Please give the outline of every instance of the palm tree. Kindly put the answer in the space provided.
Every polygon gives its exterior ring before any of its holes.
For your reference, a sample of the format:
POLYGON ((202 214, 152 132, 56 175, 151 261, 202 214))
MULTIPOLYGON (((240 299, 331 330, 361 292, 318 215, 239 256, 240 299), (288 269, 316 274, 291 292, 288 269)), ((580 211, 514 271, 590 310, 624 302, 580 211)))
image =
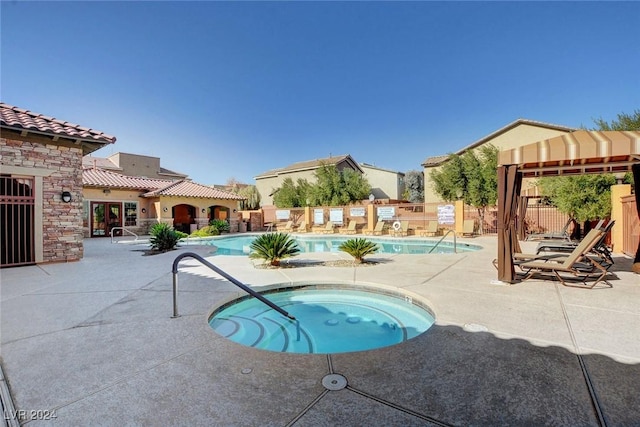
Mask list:
POLYGON ((249 255, 250 258, 264 259, 269 262, 273 266, 279 266, 282 259, 294 256, 298 254, 300 250, 295 241, 289 234, 276 232, 263 234, 259 236, 251 243, 250 247, 251 251, 249 255))
POLYGON ((353 239, 350 239, 344 242, 340 245, 338 249, 347 253, 355 258, 355 262, 359 264, 363 262, 364 256, 375 253, 377 252, 379 248, 378 245, 364 238, 357 238, 353 239))

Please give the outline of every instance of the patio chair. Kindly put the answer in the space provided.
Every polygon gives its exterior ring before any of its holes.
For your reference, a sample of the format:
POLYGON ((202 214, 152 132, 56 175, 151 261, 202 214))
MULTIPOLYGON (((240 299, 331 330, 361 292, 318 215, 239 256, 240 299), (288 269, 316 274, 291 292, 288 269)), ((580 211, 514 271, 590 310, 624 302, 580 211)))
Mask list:
POLYGON ((372 230, 365 230, 364 233, 366 235, 382 235, 382 234, 384 230, 385 222, 383 221, 378 221, 374 229, 372 230))
POLYGON ((351 220, 347 228, 341 228, 339 231, 340 234, 356 234, 357 232, 356 225, 357 225, 356 221, 352 220, 351 220))
POLYGON ((525 275, 522 280, 527 280, 539 274, 544 278, 548 277, 543 273, 551 273, 565 286, 571 286, 591 289, 596 286, 599 282, 604 281, 610 288, 612 285, 604 279, 608 272, 608 267, 602 264, 601 260, 588 255, 603 234, 602 230, 593 229, 587 235, 573 251, 567 256, 556 257, 545 261, 536 260, 520 264, 520 268, 525 271, 525 275), (569 274, 576 278, 581 279, 582 285, 577 286, 567 281, 563 274, 569 274), (596 280, 589 286, 586 281, 592 277, 596 280))
POLYGON ((398 228, 395 222, 392 231, 392 235, 395 237, 403 237, 408 235, 409 227, 409 221, 403 220, 404 221, 399 221, 399 226, 398 228))
POLYGON ((292 232, 293 230, 293 221, 289 220, 282 229, 278 229, 278 231, 285 232, 292 232))
POLYGON ((429 221, 425 229, 420 231, 420 235, 424 237, 425 236, 436 236, 438 233, 438 222, 436 221, 429 221))
POLYGON ((297 227, 295 231, 299 233, 304 233, 308 232, 307 225, 305 220, 302 220, 298 226, 297 227))
MULTIPOLYGON (((606 244, 606 239, 615 223, 615 220, 610 221, 603 227, 602 225, 604 221, 602 219, 594 228, 602 231, 602 235, 596 243, 591 251, 594 254, 602 258, 602 264, 606 266, 614 265, 614 261, 610 251, 606 244)), ((537 254, 543 254, 548 252, 563 253, 571 253, 579 243, 575 242, 541 242, 537 248, 537 254)))
POLYGON ((334 224, 332 221, 328 221, 326 224, 326 226, 320 231, 324 234, 331 234, 335 232, 334 224))
POLYGON ((471 219, 467 220, 464 220, 463 225, 463 232, 462 230, 461 236, 463 236, 467 235, 471 236, 475 235, 475 220, 471 219))
POLYGON ((531 234, 527 236, 526 240, 544 240, 548 239, 563 240, 569 242, 571 241, 570 235, 568 231, 570 226, 573 222, 573 218, 569 218, 567 222, 561 231, 550 232, 546 233, 537 233, 531 234))

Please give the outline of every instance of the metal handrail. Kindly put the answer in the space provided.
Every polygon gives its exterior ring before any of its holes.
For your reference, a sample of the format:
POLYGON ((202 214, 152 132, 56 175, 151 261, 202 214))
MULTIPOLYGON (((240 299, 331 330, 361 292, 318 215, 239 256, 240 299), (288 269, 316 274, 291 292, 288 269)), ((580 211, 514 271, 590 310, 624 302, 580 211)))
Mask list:
POLYGON ((457 253, 457 244, 455 230, 449 229, 431 249, 428 253, 430 254, 450 233, 453 233, 454 251, 454 253, 457 253))
POLYGON ((178 311, 177 300, 178 279, 177 278, 179 261, 184 258, 189 257, 194 258, 207 267, 220 275, 235 285, 239 287, 268 306, 282 314, 286 317, 292 320, 296 320, 296 318, 283 309, 228 274, 209 262, 199 255, 191 252, 186 252, 175 258, 172 269, 173 277, 173 318, 179 317, 178 311))
POLYGON ((135 236, 134 242, 135 241, 137 241, 139 237, 137 234, 123 227, 112 227, 110 231, 111 243, 113 243, 114 231, 114 230, 119 229, 120 229, 134 236, 135 236))

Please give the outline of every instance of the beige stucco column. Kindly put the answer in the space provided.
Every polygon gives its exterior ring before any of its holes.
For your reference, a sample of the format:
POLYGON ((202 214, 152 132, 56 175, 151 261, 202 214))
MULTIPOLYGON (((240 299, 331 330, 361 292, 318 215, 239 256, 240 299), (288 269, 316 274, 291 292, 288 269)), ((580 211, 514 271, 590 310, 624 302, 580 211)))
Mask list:
POLYGON ((312 224, 311 207, 309 206, 305 206, 304 211, 304 219, 305 223, 309 229, 312 224))
POLYGON ((456 235, 462 236, 464 231, 464 200, 456 200, 454 203, 455 225, 454 226, 456 235))
POLYGON ((375 205, 371 204, 370 204, 368 205, 367 206, 367 229, 372 232, 375 228, 376 222, 377 222, 377 218, 375 212, 375 205))
POLYGON ((631 184, 619 184, 611 186, 611 203, 612 207, 611 212, 611 220, 615 220, 615 224, 612 228, 611 233, 611 244, 613 252, 620 252, 623 247, 623 212, 622 197, 626 196, 631 194, 631 184))

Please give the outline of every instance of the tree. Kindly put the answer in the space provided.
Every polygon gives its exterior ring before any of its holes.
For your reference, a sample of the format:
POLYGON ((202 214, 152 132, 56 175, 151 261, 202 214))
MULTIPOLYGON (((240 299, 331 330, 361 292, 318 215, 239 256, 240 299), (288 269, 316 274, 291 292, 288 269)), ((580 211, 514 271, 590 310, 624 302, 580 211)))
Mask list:
POLYGON ((635 110, 632 114, 621 113, 617 115, 617 120, 612 120, 610 124, 602 118, 594 119, 594 122, 596 126, 595 130, 609 131, 612 130, 640 130, 640 110, 635 110))
POLYGON ((430 176, 434 183, 434 190, 442 198, 447 201, 462 199, 465 204, 473 206, 477 209, 480 220, 480 233, 482 233, 486 207, 495 205, 497 200, 497 168, 498 148, 492 145, 486 145, 481 147, 476 151, 469 150, 462 155, 451 154, 448 161, 438 170, 432 171, 430 176))
POLYGON ((405 190, 402 196, 407 200, 412 203, 420 203, 424 201, 424 177, 423 172, 415 170, 410 170, 405 175, 405 190))
POLYGON ((255 185, 248 185, 241 188, 237 191, 237 194, 245 198, 246 200, 241 201, 241 210, 254 210, 260 208, 261 196, 255 185))
POLYGON ((579 222, 583 222, 608 217, 611 212, 611 196, 610 187, 616 183, 616 178, 611 174, 599 174, 597 175, 579 175, 560 177, 546 177, 539 180, 541 194, 548 198, 559 210, 579 222))
POLYGON ((316 183, 311 186, 308 195, 311 204, 319 206, 333 206, 344 205, 361 200, 367 197, 371 190, 371 186, 365 177, 354 170, 346 169, 339 171, 335 165, 329 165, 323 164, 315 171, 316 183))

